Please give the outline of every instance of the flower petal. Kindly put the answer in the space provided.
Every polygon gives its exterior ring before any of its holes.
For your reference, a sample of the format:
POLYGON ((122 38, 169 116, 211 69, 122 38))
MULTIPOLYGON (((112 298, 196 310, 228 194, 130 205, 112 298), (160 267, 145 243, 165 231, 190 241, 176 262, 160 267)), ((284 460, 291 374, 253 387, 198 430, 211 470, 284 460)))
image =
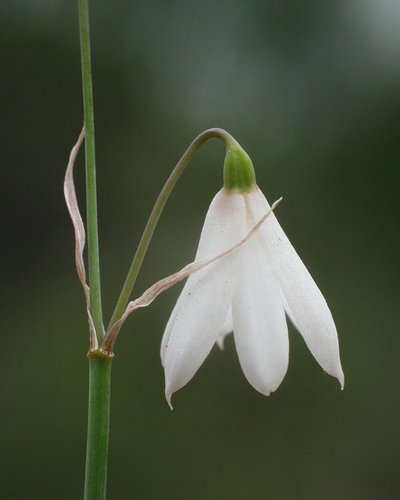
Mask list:
POLYGON ((268 395, 277 389, 286 374, 288 363, 288 334, 284 308, 280 290, 264 249, 264 244, 261 235, 257 235, 244 245, 242 254, 244 258, 243 270, 238 277, 237 289, 234 295, 232 309, 235 344, 242 369, 247 379, 254 388, 263 394, 268 395))
MULTIPOLYGON (((344 375, 341 367, 338 340, 336 329, 332 316, 324 297, 285 234, 272 212, 260 230, 260 234, 264 239, 269 256, 273 264, 273 268, 282 291, 284 299, 286 312, 304 339, 313 356, 325 371, 338 379, 343 389, 344 381, 344 375)), ((263 213, 267 211, 269 207, 268 202, 257 186, 248 196, 249 206, 255 220, 263 213)))
MULTIPOLYGON (((201 365, 213 346, 226 317, 232 298, 238 267, 241 261, 239 255, 240 247, 218 261, 195 273, 189 277, 168 322, 164 335, 161 348, 161 356, 165 370, 166 390, 166 398, 170 405, 171 395, 189 381, 201 365)), ((202 232, 196 257, 197 260, 212 256, 230 247, 246 235, 245 203, 242 196, 222 189, 213 200, 208 211, 202 232)))

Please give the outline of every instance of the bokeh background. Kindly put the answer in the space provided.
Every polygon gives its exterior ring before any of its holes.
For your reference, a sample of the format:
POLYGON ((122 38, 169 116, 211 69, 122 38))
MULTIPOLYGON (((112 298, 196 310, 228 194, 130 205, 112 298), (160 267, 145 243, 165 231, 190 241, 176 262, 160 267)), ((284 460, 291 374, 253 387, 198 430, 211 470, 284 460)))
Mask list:
MULTIPOLYGON (((164 401, 159 349, 163 329, 180 289, 175 288, 129 319, 119 339, 114 363, 108 499, 170 499, 375 500, 399 498, 400 433, 399 382, 399 245, 398 230, 400 79, 400 3, 395 0, 282 1, 95 1, 91 6, 101 251, 105 317, 109 317, 149 211, 169 172, 196 134, 214 125, 229 130, 250 154, 256 167, 258 183, 271 201, 282 195, 285 201, 277 208, 279 219, 326 296, 337 323, 347 386, 342 393, 335 379, 323 374, 294 328, 290 330, 290 367, 279 391, 266 398, 254 391, 241 373, 232 337, 223 353, 215 349, 190 384, 175 395, 173 413, 164 401)), ((63 200, 62 185, 68 155, 82 124, 77 8, 74 2, 59 0, 4 0, 0 3, 1 33, 2 254, 1 497, 9 500, 34 499, 69 500, 82 497, 86 424, 88 340, 83 295, 74 271, 72 229, 63 200)), ((166 208, 145 261, 135 294, 192 260, 207 205, 221 185, 224 150, 219 141, 211 141, 203 147, 182 178, 166 208)), ((77 185, 84 210, 83 155, 77 161, 77 185)))

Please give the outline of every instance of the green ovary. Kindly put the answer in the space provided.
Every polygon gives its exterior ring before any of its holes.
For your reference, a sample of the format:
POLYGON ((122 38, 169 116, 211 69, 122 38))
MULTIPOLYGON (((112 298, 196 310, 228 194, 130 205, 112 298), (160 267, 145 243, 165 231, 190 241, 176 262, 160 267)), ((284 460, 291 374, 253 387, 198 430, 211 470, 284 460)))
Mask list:
POLYGON ((228 190, 236 189, 240 192, 249 192, 256 183, 256 179, 253 165, 251 160, 247 153, 244 151, 238 143, 235 142, 228 145, 227 148, 224 164, 224 188, 228 190))

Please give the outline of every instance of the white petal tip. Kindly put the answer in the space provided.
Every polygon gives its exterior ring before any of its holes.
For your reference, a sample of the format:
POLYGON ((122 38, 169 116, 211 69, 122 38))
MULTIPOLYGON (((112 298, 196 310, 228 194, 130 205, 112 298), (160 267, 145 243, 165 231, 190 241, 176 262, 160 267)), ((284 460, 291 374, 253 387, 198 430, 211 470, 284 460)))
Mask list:
POLYGON ((257 382, 248 380, 252 387, 260 393, 265 396, 271 396, 280 386, 282 382, 284 377, 283 376, 278 378, 274 381, 273 380, 265 381, 259 381, 257 382))
POLYGON ((345 379, 344 374, 341 368, 339 368, 339 370, 334 371, 336 372, 324 372, 336 378, 338 381, 340 385, 341 390, 345 389, 344 388, 345 383, 345 379))
POLYGON ((339 382, 342 391, 344 389, 345 381, 344 373, 343 372, 341 368, 341 366, 335 375, 334 373, 334 375, 337 379, 339 382))
POLYGON ((277 384, 271 384, 268 386, 253 383, 249 381, 253 388, 263 395, 264 396, 268 397, 276 391, 280 385, 282 381, 281 381, 277 384))
POLYGON ((168 404, 171 410, 173 410, 172 401, 171 403, 172 393, 168 392, 165 392, 165 397, 168 404))
POLYGON ((269 389, 259 387, 259 386, 257 387, 252 384, 251 383, 256 390, 264 396, 268 397, 269 396, 270 396, 273 391, 269 389))

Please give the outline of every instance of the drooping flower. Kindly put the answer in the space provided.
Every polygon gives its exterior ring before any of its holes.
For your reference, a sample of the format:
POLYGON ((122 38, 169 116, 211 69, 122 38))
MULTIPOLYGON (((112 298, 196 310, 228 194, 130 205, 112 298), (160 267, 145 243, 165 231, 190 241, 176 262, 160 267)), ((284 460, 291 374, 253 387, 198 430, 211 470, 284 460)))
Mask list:
MULTIPOLYGON (((321 292, 280 226, 272 212, 255 235, 237 249, 189 277, 172 312, 164 333, 161 348, 161 357, 165 372, 165 396, 170 405, 173 393, 189 382, 209 353, 215 343, 222 345, 224 336, 233 330, 236 348, 242 369, 249 383, 262 394, 268 395, 279 387, 287 371, 289 347, 286 314, 303 337, 313 356, 327 373, 337 378, 343 389, 344 377, 340 361, 337 333, 331 313, 321 292)), ((271 207, 256 184, 254 170, 250 158, 236 142, 228 144, 224 168, 224 186, 217 194, 210 205, 202 231, 195 261, 211 257, 231 247, 245 236, 256 223, 271 207)))

